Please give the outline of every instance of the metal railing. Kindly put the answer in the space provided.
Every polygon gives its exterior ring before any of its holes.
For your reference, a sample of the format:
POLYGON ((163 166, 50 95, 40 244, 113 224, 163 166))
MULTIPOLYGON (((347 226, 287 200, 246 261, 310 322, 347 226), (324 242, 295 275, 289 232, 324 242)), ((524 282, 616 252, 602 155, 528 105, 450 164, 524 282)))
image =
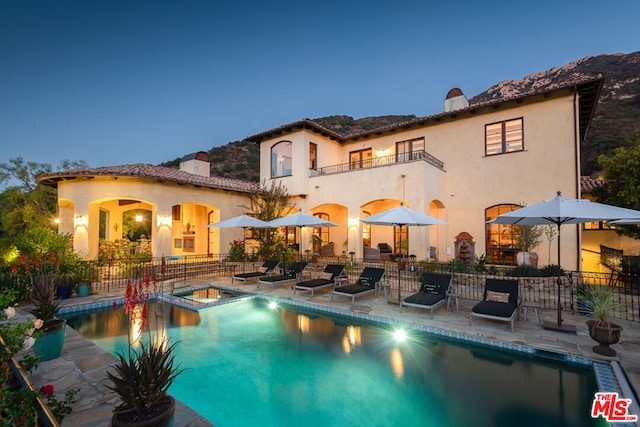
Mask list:
MULTIPOLYGON (((302 258, 310 262, 306 272, 314 272, 318 274, 329 263, 343 263, 350 283, 354 283, 365 266, 377 267, 386 269, 384 280, 389 284, 392 298, 396 296, 399 287, 404 296, 418 291, 423 273, 430 272, 452 274, 453 279, 452 284, 453 290, 463 299, 478 301, 482 299, 486 279, 490 277, 518 279, 520 286, 520 296, 522 301, 535 302, 540 304, 542 309, 556 310, 559 303, 562 310, 573 313, 577 312, 576 299, 574 294, 577 287, 582 284, 611 286, 617 305, 614 317, 640 323, 640 275, 635 274, 584 272, 568 272, 562 276, 560 284, 560 296, 558 300, 558 280, 557 276, 545 277, 512 277, 508 274, 512 268, 506 267, 492 266, 491 273, 477 273, 471 266, 451 271, 451 265, 444 263, 435 263, 375 261, 367 261, 346 256, 335 257, 320 257, 315 263, 310 259, 302 258)), ((125 288, 129 280, 144 279, 145 275, 161 280, 183 281, 209 277, 230 277, 237 272, 246 271, 255 271, 262 262, 230 262, 227 254, 218 254, 213 256, 201 255, 156 258, 146 261, 123 260, 106 264, 95 261, 88 261, 86 265, 94 273, 93 289, 97 291, 107 291, 125 288)), ((280 267, 285 268, 286 262, 282 261, 280 267)))
POLYGON ((367 169, 417 161, 424 161, 441 170, 444 170, 444 163, 422 149, 407 153, 402 153, 378 157, 345 163, 323 167, 319 169, 310 171, 311 176, 325 175, 341 173, 363 169, 367 169))

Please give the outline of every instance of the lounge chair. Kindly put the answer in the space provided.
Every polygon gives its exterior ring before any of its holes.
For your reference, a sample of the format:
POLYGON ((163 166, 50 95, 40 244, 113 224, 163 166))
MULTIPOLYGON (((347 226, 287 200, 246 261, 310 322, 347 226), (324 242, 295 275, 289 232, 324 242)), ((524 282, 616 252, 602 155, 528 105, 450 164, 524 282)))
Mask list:
POLYGON ((287 268, 285 268, 283 274, 279 275, 275 275, 258 278, 257 287, 259 288, 261 284, 266 285, 270 285, 272 288, 276 285, 278 285, 298 281, 301 277, 303 271, 308 263, 306 262, 294 262, 287 268))
POLYGON ((296 284, 294 288, 294 295, 297 290, 310 290, 313 298, 315 290, 327 288, 335 286, 335 280, 342 275, 345 267, 344 265, 336 264, 328 264, 321 274, 320 278, 306 280, 296 284))
POLYGON ((333 290, 331 299, 333 302, 334 295, 341 295, 351 297, 352 300, 352 304, 355 303, 355 298, 375 292, 379 283, 385 274, 385 270, 381 268, 366 267, 360 275, 356 283, 338 287, 333 290))
POLYGON ((245 273, 235 274, 232 277, 232 284, 236 280, 245 282, 250 281, 257 280, 261 278, 272 274, 279 263, 279 261, 265 261, 262 265, 258 270, 259 271, 245 273))
POLYGON ((469 323, 471 324, 473 317, 478 317, 501 321, 510 322, 512 333, 514 330, 514 324, 518 314, 520 301, 518 293, 519 291, 518 280, 487 279, 486 282, 483 300, 474 306, 470 314, 469 323))
POLYGON ((432 319, 434 314, 434 309, 445 303, 450 291, 452 276, 449 274, 425 273, 422 278, 421 282, 421 286, 418 292, 406 298, 402 302, 402 306, 408 306, 429 309, 431 314, 432 319))

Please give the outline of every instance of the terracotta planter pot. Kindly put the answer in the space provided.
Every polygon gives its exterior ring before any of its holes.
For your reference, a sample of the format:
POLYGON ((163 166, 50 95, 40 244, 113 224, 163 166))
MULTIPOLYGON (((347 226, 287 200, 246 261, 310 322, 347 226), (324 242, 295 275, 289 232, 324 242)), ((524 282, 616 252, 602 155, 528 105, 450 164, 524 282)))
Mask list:
POLYGON ((130 413, 125 412, 119 413, 114 413, 112 417, 112 427, 171 427, 174 425, 175 407, 175 399, 171 396, 167 395, 166 398, 169 402, 160 402, 159 407, 164 405, 163 410, 154 417, 140 421, 132 421, 130 413))
POLYGON ((617 352, 609 347, 611 345, 619 342, 623 328, 617 324, 609 322, 604 324, 595 320, 588 320, 587 323, 589 330, 590 337, 600 344, 593 347, 593 352, 606 356, 613 357, 617 355, 617 352))

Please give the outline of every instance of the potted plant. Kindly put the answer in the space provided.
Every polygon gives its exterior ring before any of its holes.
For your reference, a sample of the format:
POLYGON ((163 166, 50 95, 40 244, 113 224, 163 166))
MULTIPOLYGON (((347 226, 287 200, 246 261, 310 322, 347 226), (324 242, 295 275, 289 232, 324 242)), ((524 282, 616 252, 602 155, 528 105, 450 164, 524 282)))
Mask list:
POLYGON ((56 282, 56 294, 59 299, 68 299, 71 295, 74 289, 76 282, 76 274, 70 271, 69 272, 61 273, 58 276, 56 282))
POLYGON ((34 354, 42 361, 52 360, 60 356, 63 348, 66 329, 66 320, 57 318, 56 316, 60 307, 60 302, 54 298, 55 292, 55 279, 50 275, 40 275, 35 278, 32 287, 32 295, 31 302, 33 307, 27 311, 42 322, 41 333, 35 339, 33 350, 34 354))
POLYGON ((90 295, 91 291, 91 284, 95 279, 95 273, 92 264, 85 263, 78 266, 78 284, 77 288, 79 297, 85 297, 90 295))
POLYGON ((107 377, 113 384, 106 386, 119 395, 121 402, 115 409, 112 418, 112 426, 168 426, 173 425, 175 410, 175 399, 167 393, 175 378, 184 370, 175 364, 175 349, 177 343, 169 344, 167 338, 153 337, 149 324, 148 303, 151 295, 158 292, 155 280, 151 281, 147 271, 144 281, 140 278, 136 286, 129 280, 125 296, 124 310, 131 328, 141 327, 148 334, 140 334, 135 342, 129 342, 127 353, 118 353, 118 361, 113 367, 114 371, 107 371, 107 377))
POLYGON ((42 325, 33 345, 34 354, 42 361, 50 360, 56 358, 61 354, 65 336, 66 320, 56 318, 61 303, 55 299, 56 293, 56 285, 60 276, 60 260, 53 252, 45 254, 41 253, 37 256, 29 257, 21 252, 18 262, 11 264, 11 270, 15 281, 27 283, 31 291, 31 301, 32 307, 27 311, 36 317, 42 325))
POLYGON ((606 356, 613 357, 617 354, 615 350, 610 348, 610 345, 618 343, 620 339, 623 328, 619 325, 610 319, 618 306, 618 304, 615 300, 612 287, 604 285, 587 285, 585 284, 577 289, 578 298, 586 301, 591 308, 596 319, 590 319, 586 321, 589 331, 590 337, 600 344, 593 347, 593 352, 606 356))
POLYGON ((542 226, 534 225, 520 225, 515 235, 517 246, 522 250, 516 254, 518 265, 529 265, 537 268, 538 262, 538 254, 531 251, 540 244, 544 229, 542 226))

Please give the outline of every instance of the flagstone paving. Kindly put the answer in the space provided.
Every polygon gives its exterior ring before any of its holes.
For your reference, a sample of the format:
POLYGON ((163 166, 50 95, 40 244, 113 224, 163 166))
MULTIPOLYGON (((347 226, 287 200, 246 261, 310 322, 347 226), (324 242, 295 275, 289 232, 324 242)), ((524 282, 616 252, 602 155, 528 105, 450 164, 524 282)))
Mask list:
MULTIPOLYGON (((360 311, 366 309, 371 315, 391 318, 494 340, 527 345, 535 348, 582 356, 597 360, 617 361, 623 369, 635 396, 631 396, 637 409, 637 398, 640 387, 640 324, 627 321, 618 321, 624 328, 620 343, 612 346, 618 353, 617 358, 608 358, 596 354, 591 350, 595 343, 589 336, 584 317, 563 313, 565 323, 577 325, 577 334, 569 334, 546 330, 537 324, 535 314, 529 310, 527 321, 519 320, 513 333, 508 323, 475 318, 470 325, 469 315, 471 308, 477 301, 460 300, 460 311, 447 311, 442 307, 436 310, 434 318, 430 318, 429 312, 418 308, 404 307, 400 311, 397 305, 389 304, 383 296, 369 296, 356 299, 360 311)), ((68 327, 67 335, 62 355, 57 359, 41 363, 32 376, 32 381, 36 387, 52 383, 58 393, 70 388, 80 389, 73 413, 66 417, 61 426, 100 426, 109 425, 113 409, 118 399, 114 393, 106 388, 106 369, 116 362, 115 358, 68 327)), ((350 311, 352 305, 350 299, 337 297, 331 302, 331 291, 319 292, 313 297, 305 292, 293 294, 290 286, 277 286, 273 289, 257 288, 256 283, 230 284, 230 278, 209 278, 176 283, 176 288, 211 284, 288 299, 293 299, 350 311)), ((183 404, 177 401, 175 427, 196 427, 213 425, 183 404)), ((65 300, 65 306, 122 298, 122 290, 115 292, 92 295, 88 297, 65 300)), ((543 309, 540 314, 545 319, 554 320, 557 312, 543 309)))

